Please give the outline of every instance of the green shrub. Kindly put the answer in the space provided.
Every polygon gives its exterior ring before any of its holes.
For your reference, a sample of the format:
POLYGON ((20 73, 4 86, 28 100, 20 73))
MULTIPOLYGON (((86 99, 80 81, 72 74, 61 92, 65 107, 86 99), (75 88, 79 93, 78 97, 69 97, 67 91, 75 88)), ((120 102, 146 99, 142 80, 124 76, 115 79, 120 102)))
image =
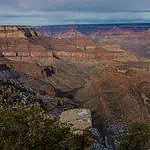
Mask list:
POLYGON ((0 149, 3 150, 59 150, 67 148, 72 149, 80 149, 81 140, 79 139, 82 137, 77 137, 72 134, 69 127, 67 125, 58 123, 57 122, 53 117, 41 109, 41 108, 33 106, 25 106, 11 107, 1 106, 0 109, 0 149))
POLYGON ((143 150, 144 146, 150 139, 150 125, 142 123, 136 123, 132 124, 129 128, 129 129, 128 133, 127 133, 123 135, 122 134, 121 141, 120 150, 143 150))

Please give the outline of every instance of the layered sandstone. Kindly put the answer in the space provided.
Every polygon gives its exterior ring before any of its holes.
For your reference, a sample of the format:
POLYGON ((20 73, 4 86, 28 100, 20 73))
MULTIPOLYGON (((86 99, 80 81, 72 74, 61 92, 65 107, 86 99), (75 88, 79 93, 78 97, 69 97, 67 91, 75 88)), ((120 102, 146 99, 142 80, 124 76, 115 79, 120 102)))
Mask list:
POLYGON ((16 38, 16 37, 20 38, 24 38, 25 36, 23 32, 19 30, 17 26, 1 26, 0 29, 0 38, 16 38))
POLYGON ((0 29, 0 47, 1 51, 8 52, 15 52, 19 51, 23 52, 30 51, 46 51, 44 47, 36 44, 32 43, 33 39, 37 38, 41 36, 39 32, 35 31, 34 29, 29 26, 1 26, 0 29))
POLYGON ((7 57, 9 59, 16 61, 31 62, 31 63, 35 61, 35 60, 39 60, 39 61, 43 59, 47 60, 51 60, 51 62, 54 56, 55 58, 55 56, 59 59, 69 59, 75 62, 80 61, 80 62, 84 62, 85 60, 89 61, 89 63, 95 60, 97 61, 97 63, 104 61, 106 62, 109 61, 115 60, 123 62, 134 61, 138 61, 138 58, 136 56, 126 53, 127 52, 121 53, 106 52, 104 53, 95 53, 79 52, 68 52, 64 51, 46 52, 32 52, 28 51, 30 52, 2 52, 2 56, 7 57))
POLYGON ((115 46, 112 51, 110 46, 103 47, 99 46, 93 41, 88 39, 81 35, 75 30, 76 31, 72 30, 67 31, 66 35, 73 35, 68 37, 68 36, 64 39, 59 39, 47 38, 43 37, 40 33, 36 31, 32 28, 27 26, 2 26, 0 29, 0 35, 1 33, 0 40, 0 44, 1 56, 7 57, 7 58, 12 60, 19 61, 34 63, 38 61, 41 63, 48 63, 48 64, 52 63, 54 54, 59 58, 61 59, 65 59, 70 60, 74 62, 92 63, 94 64, 103 61, 109 62, 114 60, 126 62, 129 61, 137 61, 138 59, 132 54, 128 53, 124 51, 115 51, 113 50, 117 48, 115 46), (78 34, 78 39, 76 39, 76 34, 78 34))

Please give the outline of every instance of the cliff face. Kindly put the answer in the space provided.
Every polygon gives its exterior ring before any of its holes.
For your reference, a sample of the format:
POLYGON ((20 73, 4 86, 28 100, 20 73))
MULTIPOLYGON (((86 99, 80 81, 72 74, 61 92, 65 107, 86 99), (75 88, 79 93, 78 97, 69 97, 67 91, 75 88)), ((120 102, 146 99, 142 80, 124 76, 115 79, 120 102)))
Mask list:
POLYGON ((20 31, 18 27, 16 26, 11 26, 13 27, 7 26, 1 26, 0 29, 0 38, 17 38, 15 37, 21 38, 25 38, 24 32, 20 31))
MULTIPOLYGON (((101 61, 114 61, 112 60, 122 61, 126 62, 132 60, 137 61, 137 59, 134 55, 127 53, 123 51, 110 51, 106 49, 99 46, 97 47, 96 43, 94 43, 94 41, 89 40, 84 37, 80 36, 78 40, 74 37, 67 39, 67 41, 62 39, 58 39, 46 38, 42 36, 39 32, 32 28, 28 26, 1 26, 0 29, 0 46, 1 56, 7 57, 9 59, 17 61, 20 61, 33 63, 38 60, 43 62, 44 60, 50 64, 53 56, 53 51, 60 58, 64 59, 68 59, 74 62, 78 62, 89 63, 89 64, 94 63, 92 64, 98 63, 101 61)), ((67 33, 72 35, 72 31, 75 35, 74 31, 71 30, 71 34, 69 30, 67 33)))
POLYGON ((149 108, 150 104, 149 102, 150 98, 149 91, 150 84, 149 75, 148 73, 138 72, 133 72, 129 74, 119 72, 119 68, 117 71, 114 67, 109 66, 99 69, 98 68, 98 72, 92 75, 90 80, 85 84, 84 88, 78 91, 76 95, 76 101, 81 103, 84 107, 89 109, 93 112, 93 116, 94 122, 97 127, 100 126, 100 122, 103 122, 103 120, 109 120, 120 123, 125 124, 129 124, 135 122, 150 122, 150 112, 149 108))
POLYGON ((95 39, 99 44, 106 45, 118 45, 123 49, 130 52, 134 52, 137 56, 141 57, 141 56, 146 58, 150 58, 150 56, 147 52, 149 51, 149 41, 150 35, 148 30, 140 28, 138 30, 138 27, 136 32, 133 28, 125 30, 126 29, 121 28, 118 30, 114 29, 110 30, 106 30, 97 32, 92 34, 91 37, 94 41, 95 39), (141 30, 145 30, 146 31, 141 31, 141 30))
POLYGON ((0 50, 4 52, 14 52, 18 51, 20 52, 24 51, 24 52, 32 50, 34 51, 38 51, 45 50, 42 46, 33 44, 32 41, 32 40, 41 36, 39 32, 36 31, 29 26, 1 26, 0 29, 0 50))
POLYGON ((30 37, 31 35, 31 37, 35 36, 39 36, 40 34, 40 33, 36 31, 32 28, 29 26, 0 26, 0 38, 28 38, 28 36, 30 37))
POLYGON ((47 65, 45 64, 49 64, 49 65, 54 63, 54 59, 55 55, 58 59, 64 60, 68 60, 71 61, 75 63, 79 63, 83 64, 94 65, 98 64, 102 62, 108 62, 108 63, 114 60, 115 61, 125 62, 132 61, 138 61, 137 57, 131 54, 121 53, 116 54, 112 53, 102 53, 104 54, 99 53, 91 54, 93 53, 79 52, 68 52, 64 51, 48 52, 44 52, 34 51, 32 52, 3 52, 1 53, 1 57, 5 57, 9 59, 10 60, 22 62, 33 63, 38 62, 47 65))

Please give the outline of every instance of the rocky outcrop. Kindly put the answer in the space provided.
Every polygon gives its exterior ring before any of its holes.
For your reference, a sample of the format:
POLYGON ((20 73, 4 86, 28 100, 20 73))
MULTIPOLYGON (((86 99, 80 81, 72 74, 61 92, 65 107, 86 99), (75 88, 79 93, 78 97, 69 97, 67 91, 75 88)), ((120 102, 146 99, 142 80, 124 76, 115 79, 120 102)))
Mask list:
POLYGON ((64 111, 60 116, 60 122, 64 123, 68 123, 66 124, 71 125, 71 129, 72 129, 74 134, 78 134, 83 135, 84 132, 86 131, 90 131, 92 127, 92 121, 91 114, 90 110, 84 109, 74 109, 72 110, 64 111))
POLYGON ((31 28, 31 26, 0 26, 0 38, 7 38, 5 39, 12 38, 26 38, 34 36, 38 36, 38 33, 31 28))
POLYGON ((41 34, 29 26, 0 26, 0 50, 3 52, 19 52, 36 51, 46 51, 44 47, 37 44, 32 43, 33 39, 35 39, 41 37, 41 34))
POLYGON ((58 36, 60 39, 66 39, 76 37, 84 37, 86 36, 74 28, 70 28, 70 29, 66 31, 58 36))
POLYGON ((18 27, 16 26, 1 26, 0 29, 0 38, 17 38, 15 37, 21 38, 25 38, 24 32, 20 31, 18 27))

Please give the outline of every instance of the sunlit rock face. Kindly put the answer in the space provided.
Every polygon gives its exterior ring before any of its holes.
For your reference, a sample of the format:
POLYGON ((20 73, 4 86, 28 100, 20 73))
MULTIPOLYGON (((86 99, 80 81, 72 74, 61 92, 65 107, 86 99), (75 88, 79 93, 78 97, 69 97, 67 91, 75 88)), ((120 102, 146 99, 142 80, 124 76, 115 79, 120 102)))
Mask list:
POLYGON ((0 29, 0 38, 14 38, 18 37, 21 38, 25 38, 25 36, 23 32, 19 30, 20 29, 16 26, 1 26, 0 29))
POLYGON ((40 33, 36 31, 30 26, 0 26, 0 38, 27 38, 31 37, 38 36, 40 33))
POLYGON ((89 130, 92 128, 92 121, 91 114, 90 110, 86 109, 74 109, 72 110, 64 111, 60 116, 60 120, 61 122, 66 123, 70 125, 71 125, 71 127, 74 133, 77 134, 83 134, 84 131, 89 130))
POLYGON ((2 51, 13 52, 26 52, 31 50, 36 51, 41 51, 42 47, 38 45, 34 45, 31 41, 35 38, 37 38, 42 35, 29 26, 0 26, 0 47, 2 51))

